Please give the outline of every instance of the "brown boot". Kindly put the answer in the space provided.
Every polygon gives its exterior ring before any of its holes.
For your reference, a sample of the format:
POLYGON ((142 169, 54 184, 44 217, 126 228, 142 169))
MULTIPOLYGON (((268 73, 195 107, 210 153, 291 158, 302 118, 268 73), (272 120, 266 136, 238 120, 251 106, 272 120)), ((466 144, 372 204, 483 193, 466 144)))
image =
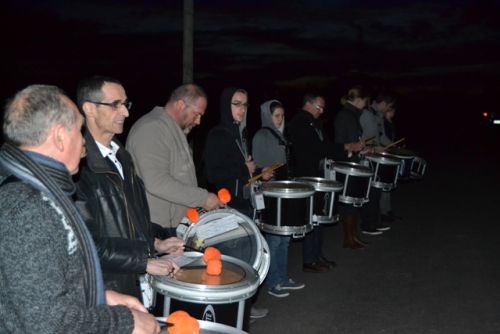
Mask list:
POLYGON ((363 249, 364 245, 358 240, 357 239, 356 234, 357 224, 357 220, 355 216, 346 216, 343 218, 344 236, 344 241, 343 246, 344 248, 359 249, 363 249))

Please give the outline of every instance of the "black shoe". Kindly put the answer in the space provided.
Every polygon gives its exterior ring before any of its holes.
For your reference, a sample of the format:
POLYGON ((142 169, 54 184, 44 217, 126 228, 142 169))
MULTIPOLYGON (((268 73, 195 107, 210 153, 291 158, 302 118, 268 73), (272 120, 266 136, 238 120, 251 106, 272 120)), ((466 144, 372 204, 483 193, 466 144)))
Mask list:
POLYGON ((322 264, 318 262, 315 262, 311 263, 307 263, 303 264, 303 270, 304 272, 315 273, 324 273, 329 271, 330 269, 328 265, 322 264))
POLYGON ((362 228, 361 233, 369 235, 378 235, 382 234, 382 232, 376 229, 363 229, 362 228))
POLYGON ((382 224, 380 224, 376 226, 376 230, 381 231, 387 231, 391 229, 391 227, 387 225, 380 223, 382 224))
POLYGON ((329 260, 324 257, 325 256, 320 256, 319 258, 319 262, 328 266, 330 269, 336 267, 337 265, 335 261, 329 260))

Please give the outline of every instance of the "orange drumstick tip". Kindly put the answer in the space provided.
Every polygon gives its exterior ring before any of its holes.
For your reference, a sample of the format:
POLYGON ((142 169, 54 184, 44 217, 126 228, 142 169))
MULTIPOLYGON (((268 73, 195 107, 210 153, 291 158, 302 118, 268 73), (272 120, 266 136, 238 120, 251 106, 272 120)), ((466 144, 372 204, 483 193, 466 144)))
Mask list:
POLYGON ((192 223, 196 223, 199 219, 199 214, 197 210, 193 208, 190 208, 186 210, 186 216, 190 221, 192 223))
POLYGON ((213 260, 221 260, 221 253, 217 248, 211 247, 207 247, 204 252, 203 258, 206 264, 207 263, 208 265, 208 261, 213 260))
POLYGON ((171 334, 199 334, 200 328, 198 321, 194 318, 190 316, 186 311, 179 310, 170 314, 167 319, 167 322, 174 325, 168 328, 168 332, 171 334))
POLYGON ((218 192, 218 196, 219 200, 225 204, 229 203, 231 200, 231 195, 229 191, 225 188, 221 188, 218 192))
POLYGON ((218 276, 221 274, 222 270, 222 260, 212 259, 207 262, 207 266, 206 271, 208 275, 217 276, 218 276))

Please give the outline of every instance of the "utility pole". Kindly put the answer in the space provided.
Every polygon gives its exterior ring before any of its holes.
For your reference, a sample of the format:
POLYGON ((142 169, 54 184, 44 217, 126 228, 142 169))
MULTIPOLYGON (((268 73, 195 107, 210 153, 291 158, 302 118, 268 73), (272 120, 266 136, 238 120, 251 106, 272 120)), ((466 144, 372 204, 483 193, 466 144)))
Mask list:
POLYGON ((193 17, 194 9, 193 0, 184 0, 184 5, 183 10, 184 18, 183 41, 183 84, 193 83, 193 17))

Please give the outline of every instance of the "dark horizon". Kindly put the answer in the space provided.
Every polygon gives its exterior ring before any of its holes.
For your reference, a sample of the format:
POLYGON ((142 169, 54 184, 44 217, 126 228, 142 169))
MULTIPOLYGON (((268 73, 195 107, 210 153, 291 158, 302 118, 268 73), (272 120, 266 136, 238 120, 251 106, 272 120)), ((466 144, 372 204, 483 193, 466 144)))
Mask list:
MULTIPOLYGON (((325 117, 328 127, 340 107, 339 100, 352 85, 361 84, 375 90, 391 90, 399 96, 397 122, 400 132, 417 151, 432 150, 435 140, 445 140, 450 147, 467 132, 475 136, 484 136, 482 112, 496 112, 500 96, 500 25, 497 21, 500 7, 488 1, 466 2, 441 1, 437 3, 381 1, 376 7, 370 1, 293 1, 286 4, 282 1, 239 3, 227 1, 203 2, 195 1, 194 60, 194 81, 206 90, 209 98, 208 109, 201 126, 194 129, 192 137, 199 141, 217 121, 219 94, 225 86, 241 86, 249 92, 251 106, 248 117, 251 134, 260 124, 259 105, 266 100, 277 98, 285 104, 288 120, 300 106, 304 92, 315 91, 325 95, 327 106, 325 117)), ((110 0, 103 2, 92 1, 44 2, 28 1, 2 4, 0 24, 4 33, 3 77, 0 98, 3 103, 18 90, 35 83, 53 84, 62 87, 73 99, 78 80, 96 74, 109 75, 121 80, 134 106, 126 130, 143 114, 166 101, 172 89, 182 83, 182 3, 167 4, 153 0, 139 4, 132 1, 118 2, 110 0)))

